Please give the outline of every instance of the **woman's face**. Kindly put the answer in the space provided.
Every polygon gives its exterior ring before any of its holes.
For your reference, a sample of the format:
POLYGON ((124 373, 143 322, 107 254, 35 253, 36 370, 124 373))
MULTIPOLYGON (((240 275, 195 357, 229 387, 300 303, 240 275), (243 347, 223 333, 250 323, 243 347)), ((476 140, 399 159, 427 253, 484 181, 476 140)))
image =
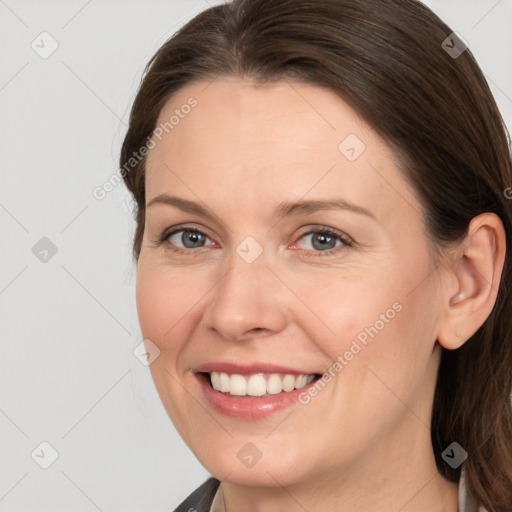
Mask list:
POLYGON ((204 466, 215 476, 233 483, 276 486, 332 478, 333 472, 349 479, 368 471, 414 464, 416 454, 430 450, 429 422, 440 349, 436 339, 442 316, 439 273, 429 254, 420 205, 382 140, 333 92, 314 86, 283 81, 256 87, 241 79, 221 78, 189 85, 178 92, 163 109, 157 125, 169 123, 154 136, 146 167, 146 222, 137 275, 137 306, 142 333, 150 349, 161 351, 150 367, 160 397, 177 430, 204 466))

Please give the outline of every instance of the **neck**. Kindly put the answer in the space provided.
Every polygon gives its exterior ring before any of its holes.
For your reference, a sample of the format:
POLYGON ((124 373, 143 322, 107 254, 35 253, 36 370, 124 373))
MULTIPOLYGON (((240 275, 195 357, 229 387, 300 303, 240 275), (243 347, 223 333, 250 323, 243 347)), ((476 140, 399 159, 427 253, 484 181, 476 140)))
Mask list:
MULTIPOLYGON (((424 430, 419 437, 410 437, 411 430, 404 438, 404 432, 395 432, 394 439, 386 443, 380 442, 378 447, 373 447, 354 464, 344 468, 326 468, 314 477, 305 477, 302 481, 281 487, 278 478, 271 477, 276 485, 269 487, 251 487, 233 484, 226 480, 221 485, 227 512, 275 512, 285 510, 292 512, 318 512, 332 509, 347 512, 430 512, 434 511, 458 512, 458 484, 448 481, 438 473, 430 440, 430 435, 426 436, 424 430)), ((418 424, 418 431, 425 429, 424 425, 418 424)))

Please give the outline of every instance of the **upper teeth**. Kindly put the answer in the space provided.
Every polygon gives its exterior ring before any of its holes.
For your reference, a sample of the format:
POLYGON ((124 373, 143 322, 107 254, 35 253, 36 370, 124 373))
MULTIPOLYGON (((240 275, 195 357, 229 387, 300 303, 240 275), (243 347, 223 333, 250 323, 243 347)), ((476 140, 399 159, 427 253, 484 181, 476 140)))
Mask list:
POLYGON ((314 380, 314 375, 303 375, 281 374, 276 373, 268 374, 255 374, 246 376, 238 374, 229 374, 221 372, 211 372, 210 375, 213 388, 218 391, 225 392, 238 396, 262 396, 266 394, 277 394, 283 391, 287 392, 302 388, 314 380))

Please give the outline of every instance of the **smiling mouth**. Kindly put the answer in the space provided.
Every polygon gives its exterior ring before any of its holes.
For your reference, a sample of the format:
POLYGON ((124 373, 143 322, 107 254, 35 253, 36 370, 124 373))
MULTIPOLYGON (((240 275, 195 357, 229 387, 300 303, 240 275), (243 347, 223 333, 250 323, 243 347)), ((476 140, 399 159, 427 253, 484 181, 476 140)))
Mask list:
POLYGON ((228 396, 245 397, 261 397, 280 394, 285 394, 304 387, 322 376, 319 374, 307 374, 296 375, 281 373, 257 373, 244 375, 240 374, 230 374, 223 372, 213 372, 201 372, 209 385, 215 390, 228 396))

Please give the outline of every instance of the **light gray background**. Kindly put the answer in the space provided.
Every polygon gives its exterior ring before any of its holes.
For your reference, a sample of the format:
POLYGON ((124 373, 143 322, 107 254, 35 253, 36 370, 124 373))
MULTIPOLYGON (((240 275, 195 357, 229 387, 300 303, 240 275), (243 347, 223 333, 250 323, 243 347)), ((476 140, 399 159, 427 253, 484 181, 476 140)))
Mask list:
MULTIPOLYGON (((172 509, 208 476, 177 435, 158 397, 149 372, 132 353, 141 340, 135 305, 135 267, 130 257, 134 226, 131 200, 123 185, 118 186, 103 200, 94 199, 92 191, 116 172, 119 148, 126 129, 128 114, 144 65, 162 43, 194 15, 217 2, 174 0, 130 1, 70 0, 66 1, 0 0, 0 34, 2 53, 0 72, 1 185, 0 189, 1 261, 0 269, 1 405, 0 511, 167 511, 172 509), (49 32, 60 46, 48 59, 42 59, 30 46, 43 30, 49 32), (49 238, 59 251, 44 264, 33 254, 32 247, 43 237, 49 238), (50 451, 39 443, 49 442, 59 454, 49 469, 42 469, 31 456, 39 462, 49 461, 50 451)), ((468 42, 490 83, 510 130, 512 121, 512 0, 440 0, 425 2, 468 42)))

